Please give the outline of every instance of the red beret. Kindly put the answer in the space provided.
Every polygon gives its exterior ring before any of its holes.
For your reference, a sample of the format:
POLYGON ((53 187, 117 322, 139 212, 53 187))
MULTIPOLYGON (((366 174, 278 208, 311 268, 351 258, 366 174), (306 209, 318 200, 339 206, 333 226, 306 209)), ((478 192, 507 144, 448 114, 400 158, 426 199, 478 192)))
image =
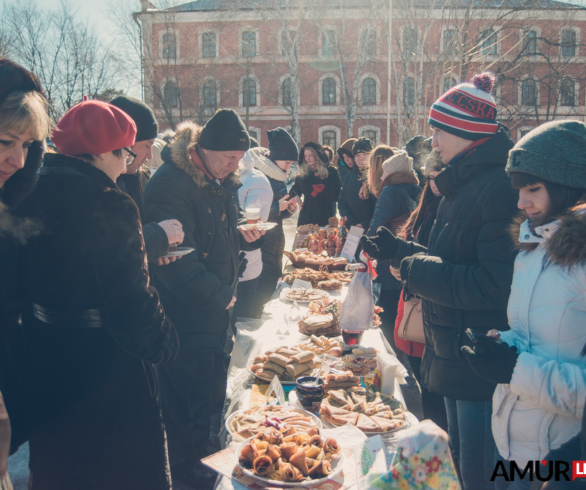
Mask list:
POLYGON ((60 120, 53 131, 51 139, 60 152, 66 155, 97 155, 134 145, 137 131, 134 121, 122 110, 108 103, 96 100, 88 100, 84 95, 84 100, 70 109, 60 120))

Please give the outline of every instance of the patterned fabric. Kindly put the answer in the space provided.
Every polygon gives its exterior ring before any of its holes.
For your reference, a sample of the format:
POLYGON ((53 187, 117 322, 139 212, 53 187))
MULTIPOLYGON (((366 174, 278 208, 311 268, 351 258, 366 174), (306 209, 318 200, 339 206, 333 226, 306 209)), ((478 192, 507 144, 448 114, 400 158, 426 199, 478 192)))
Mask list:
POLYGON ((426 420, 412 428, 404 430, 398 437, 398 446, 400 460, 391 467, 389 472, 370 482, 368 487, 385 490, 461 490, 449 449, 448 434, 430 420, 426 420))
POLYGON ((473 141, 493 135, 497 132, 498 126, 496 121, 497 115, 497 109, 495 101, 490 94, 494 81, 487 80, 488 75, 476 75, 470 83, 462 83, 449 90, 434 103, 430 111, 429 120, 430 125, 465 139, 473 141))

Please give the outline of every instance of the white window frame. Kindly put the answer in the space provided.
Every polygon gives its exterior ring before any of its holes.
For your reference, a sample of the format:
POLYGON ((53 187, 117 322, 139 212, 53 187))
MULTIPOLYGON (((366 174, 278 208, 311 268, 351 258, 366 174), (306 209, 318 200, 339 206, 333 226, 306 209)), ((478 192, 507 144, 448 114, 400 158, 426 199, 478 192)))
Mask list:
MULTIPOLYGON (((278 86, 278 102, 279 106, 283 107, 287 107, 289 106, 284 106, 283 101, 283 96, 282 85, 285 80, 289 78, 292 78, 290 74, 285 74, 279 79, 278 86)), ((297 98, 298 106, 300 105, 299 93, 297 94, 292 94, 292 97, 296 97, 297 98)))
POLYGON ((534 105, 529 105, 523 104, 522 97, 522 81, 529 79, 534 79, 536 86, 536 93, 535 95, 537 104, 535 105, 540 108, 540 85, 539 81, 530 75, 525 75, 520 81, 518 85, 518 102, 521 107, 530 107, 534 108, 534 105))
MULTIPOLYGON (((456 34, 457 44, 454 48, 455 49, 461 50, 460 35, 458 28, 455 26, 448 25, 446 26, 442 26, 441 32, 440 45, 440 55, 443 56, 446 51, 446 47, 444 44, 444 32, 449 30, 453 30, 456 34)), ((447 59, 457 59, 461 54, 456 51, 452 54, 451 58, 446 54, 447 59)))
POLYGON ((336 107, 341 105, 341 83, 339 78, 336 74, 332 73, 325 73, 318 81, 318 106, 325 107, 336 107), (328 78, 333 78, 336 83, 336 104, 323 104, 323 82, 328 78))
POLYGON ((568 75, 564 75, 559 79, 558 86, 558 110, 567 111, 576 110, 579 106, 580 93, 579 92, 579 82, 572 76, 568 75), (568 106, 562 105, 562 100, 561 85, 564 78, 569 78, 574 81, 574 105, 568 106))
POLYGON ((260 92, 260 84, 258 78, 252 74, 248 76, 243 76, 239 81, 239 107, 247 107, 243 105, 243 84, 245 79, 253 79, 256 84, 256 105, 252 106, 247 106, 250 108, 261 107, 260 92))
POLYGON ((198 33, 198 44, 199 58, 205 60, 209 60, 219 58, 220 46, 220 37, 219 30, 215 29, 201 29, 198 33), (214 58, 204 58, 203 53, 203 33, 215 33, 216 41, 216 54, 214 58))
MULTIPOLYGON (((216 108, 219 108, 221 103, 220 96, 220 83, 219 79, 213 76, 206 76, 202 81, 199 88, 200 106, 204 109, 204 86, 208 81, 213 80, 216 84, 216 108)), ((205 107, 205 109, 209 109, 209 107, 205 107)))
POLYGON ((175 43, 176 57, 171 59, 180 60, 181 53, 180 48, 180 33, 179 29, 165 29, 167 28, 159 30, 159 56, 160 60, 164 60, 168 59, 164 55, 164 51, 163 36, 169 34, 175 34, 175 43))
POLYGON ((323 58, 329 59, 336 56, 335 51, 330 55, 323 54, 323 44, 326 31, 334 31, 335 41, 337 44, 338 40, 338 31, 336 27, 328 25, 320 28, 319 32, 318 47, 319 48, 318 55, 323 58))
MULTIPOLYGON (((178 87, 175 80, 174 80, 170 78, 166 77, 162 79, 161 90, 163 96, 163 100, 165 99, 165 88, 166 84, 170 82, 171 83, 175 86, 178 92, 177 102, 177 106, 173 107, 169 107, 168 109, 170 109, 172 113, 177 110, 178 111, 180 104, 180 99, 181 95, 178 87)), ((163 111, 164 111, 163 106, 163 101, 161 100, 160 99, 161 109, 163 111)))
POLYGON ((290 27, 286 28, 282 28, 278 30, 278 55, 282 58, 286 57, 283 53, 283 48, 282 40, 283 32, 286 31, 293 31, 297 33, 299 32, 297 27, 290 27))
POLYGON ((530 131, 536 128, 532 126, 523 126, 517 129, 517 141, 519 141, 522 137, 522 132, 525 131, 530 131))
POLYGON ((260 33, 258 29, 250 28, 240 28, 238 34, 238 57, 241 59, 249 59, 243 56, 243 42, 242 37, 245 32, 254 32, 256 37, 256 52, 254 56, 250 58, 256 58, 260 57, 260 33))
POLYGON ((260 129, 256 127, 250 126, 249 126, 247 130, 248 132, 253 131, 255 131, 259 136, 259 138, 257 140, 260 146, 262 147, 262 141, 261 143, 262 134, 260 129))
POLYGON ((363 25, 360 29, 358 35, 358 46, 360 46, 360 40, 364 34, 365 31, 369 30, 374 32, 376 38, 375 51, 375 55, 365 55, 371 57, 378 57, 381 53, 381 47, 379 41, 380 37, 379 34, 379 30, 378 26, 372 25, 363 25))
POLYGON ((580 29, 576 27, 572 26, 562 26, 559 31, 559 58, 566 60, 572 60, 578 57, 580 53, 579 54, 580 40, 580 29), (574 31, 575 35, 576 42, 575 47, 575 52, 574 56, 566 57, 562 57, 562 35, 565 30, 570 30, 574 31))
POLYGON ((376 142, 372 142, 376 145, 381 144, 381 131, 380 127, 378 127, 371 125, 366 125, 358 128, 358 133, 360 137, 364 137, 364 131, 375 131, 376 133, 376 142))
MULTIPOLYGON (((331 125, 326 125, 328 126, 323 126, 318 129, 319 144, 322 145, 323 143, 323 133, 327 131, 333 131, 337 134, 336 135, 337 146, 341 145, 341 130, 339 127, 331 125)), ((337 148, 333 148, 334 152, 335 153, 337 150, 337 148)), ((336 156, 335 154, 334 153, 334 158, 336 156)))
MULTIPOLYGON (((416 52, 414 56, 416 56, 419 51, 419 44, 421 41, 421 34, 419 29, 415 24, 415 26, 408 24, 410 25, 404 25, 401 30, 401 45, 403 49, 403 53, 404 52, 405 44, 405 30, 409 29, 410 30, 416 30, 417 32, 417 41, 416 52)), ((443 30, 442 32, 442 44, 443 42, 443 30)))
POLYGON ((381 90, 380 81, 377 75, 373 73, 366 73, 361 76, 358 91, 358 105, 362 107, 372 107, 372 105, 366 105, 362 104, 363 97, 362 89, 364 80, 368 78, 372 78, 375 82, 375 89, 376 93, 375 100, 375 105, 377 106, 381 104, 381 90))
POLYGON ((493 60, 498 58, 501 54, 501 30, 499 26, 487 26, 478 33, 481 34, 491 28, 496 36, 496 54, 484 54, 484 50, 483 45, 479 47, 480 51, 480 55, 483 59, 488 60, 493 60))
POLYGON ((535 31, 536 33, 537 52, 534 54, 527 54, 523 55, 533 59, 538 56, 541 51, 540 39, 541 37, 541 29, 534 25, 525 28, 520 30, 520 49, 523 50, 524 48, 524 40, 527 33, 531 31, 535 31))
POLYGON ((415 107, 417 101, 418 93, 417 95, 416 82, 416 78, 414 74, 407 72, 409 73, 405 73, 401 84, 401 102, 403 107, 415 107), (405 99, 404 89, 405 85, 405 80, 409 78, 412 78, 414 82, 414 102, 412 106, 406 104, 405 99))

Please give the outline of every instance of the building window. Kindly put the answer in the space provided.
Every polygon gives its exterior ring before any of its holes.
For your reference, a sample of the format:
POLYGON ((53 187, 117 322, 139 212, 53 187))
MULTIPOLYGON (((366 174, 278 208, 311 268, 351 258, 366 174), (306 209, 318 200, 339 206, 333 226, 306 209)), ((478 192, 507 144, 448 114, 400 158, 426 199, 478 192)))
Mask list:
POLYGON ((537 105, 537 92, 536 81, 530 78, 522 81, 521 86, 521 101, 522 105, 529 106, 533 106, 537 105))
POLYGON ((408 27, 403 29, 403 49, 405 56, 415 56, 417 52, 418 40, 418 32, 416 28, 408 27))
POLYGON ((336 105, 336 83, 335 79, 331 78, 326 78, 322 84, 322 103, 325 105, 336 105))
POLYGON ((365 79, 362 83, 362 105, 376 105, 376 83, 374 79, 369 77, 365 79))
POLYGON ((282 105, 285 106, 291 106, 292 104, 292 95, 291 78, 288 77, 283 80, 281 87, 282 97, 282 105))
POLYGON ((212 32, 207 32, 202 34, 202 56, 205 58, 212 58, 216 57, 216 33, 212 32))
POLYGON ((363 48, 365 56, 376 56, 377 52, 377 35, 375 27, 370 26, 363 31, 363 48))
POLYGON ((295 37, 296 33, 292 30, 282 30, 281 33, 281 56, 287 56, 295 42, 295 37))
POLYGON ((530 132, 531 132, 533 128, 521 128, 523 129, 519 129, 518 134, 519 136, 519 140, 525 136, 530 132))
POLYGON ((334 149, 336 149, 338 145, 337 144, 336 132, 334 131, 324 131, 322 134, 322 145, 329 146, 334 149))
POLYGON ((178 107, 178 103, 179 95, 178 90, 175 84, 171 81, 167 81, 164 86, 163 94, 164 102, 165 106, 169 108, 174 108, 178 107))
POLYGON ((523 41, 523 50, 525 54, 530 55, 534 55, 538 54, 538 36, 536 30, 530 30, 525 33, 523 41))
POLYGON ((575 106, 575 84, 573 80, 568 77, 564 77, 561 82, 560 87, 560 102, 561 106, 575 106))
POLYGON ((446 29, 443 33, 443 45, 444 53, 448 56, 454 56, 459 55, 458 37, 457 33, 455 29, 446 29))
POLYGON ((498 40, 497 33, 491 28, 484 30, 481 34, 481 40, 482 54, 486 56, 493 56, 497 55, 497 44, 498 40))
POLYGON ((203 88, 203 106, 206 108, 215 108, 217 105, 217 91, 216 82, 213 80, 209 80, 204 83, 203 88))
POLYGON ((407 106, 414 106, 415 102, 415 83, 413 77, 407 77, 404 81, 403 91, 404 103, 407 106))
POLYGON ((322 55, 327 56, 333 56, 336 51, 336 34, 335 30, 331 29, 326 29, 323 33, 322 55))
POLYGON ((254 57, 257 55, 256 36, 256 32, 252 31, 246 31, 242 33, 242 57, 254 57))
POLYGON ((572 29, 565 29, 562 33, 561 45, 562 55, 565 58, 574 57, 576 54, 576 32, 572 29))
POLYGON ((252 79, 245 79, 242 86, 243 100, 243 106, 257 106, 256 82, 252 79))
POLYGON ((260 145, 260 140, 259 140, 257 131, 253 130, 248 130, 248 133, 250 137, 255 139, 260 145))
POLYGON ((362 136, 369 139, 375 147, 377 144, 377 131, 375 130, 369 129, 367 130, 363 130, 362 132, 362 136))
POLYGON ((453 77, 449 76, 444 78, 443 90, 444 94, 446 92, 456 85, 457 85, 457 79, 453 77))
POLYGON ((167 33, 162 36, 163 50, 163 57, 166 59, 176 59, 176 35, 173 33, 167 33))

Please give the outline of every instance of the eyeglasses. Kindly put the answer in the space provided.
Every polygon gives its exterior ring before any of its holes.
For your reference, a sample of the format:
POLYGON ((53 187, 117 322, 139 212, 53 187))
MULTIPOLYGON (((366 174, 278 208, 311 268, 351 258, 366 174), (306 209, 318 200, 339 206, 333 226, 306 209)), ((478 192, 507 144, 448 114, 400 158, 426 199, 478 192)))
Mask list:
POLYGON ((136 154, 129 149, 127 148, 122 148, 130 155, 127 155, 126 160, 126 165, 128 166, 132 164, 136 158, 137 156, 137 154, 136 154))

